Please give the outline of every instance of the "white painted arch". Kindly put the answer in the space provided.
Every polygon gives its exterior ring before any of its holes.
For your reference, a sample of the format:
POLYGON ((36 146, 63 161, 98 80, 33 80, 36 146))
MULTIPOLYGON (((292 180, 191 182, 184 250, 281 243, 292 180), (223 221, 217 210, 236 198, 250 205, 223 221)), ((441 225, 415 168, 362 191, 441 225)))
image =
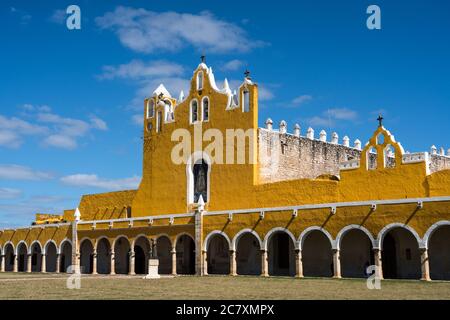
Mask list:
POLYGON ((337 250, 340 250, 340 248, 342 240, 346 233, 352 230, 359 230, 363 232, 367 235, 370 240, 372 244, 372 248, 376 246, 376 241, 371 232, 361 225, 351 224, 341 229, 337 235, 335 241, 335 245, 337 250))
POLYGON ((310 233, 314 231, 318 231, 321 232, 329 239, 332 249, 336 249, 336 243, 333 239, 330 233, 325 229, 321 227, 317 226, 312 226, 307 228, 300 234, 300 235, 298 239, 298 247, 301 251, 303 248, 304 242, 310 233))
POLYGON ((275 233, 282 232, 286 233, 291 239, 292 240, 294 245, 294 249, 298 249, 298 243, 296 240, 294 235, 286 228, 281 227, 278 227, 271 229, 266 235, 264 239, 262 248, 267 251, 268 249, 268 245, 271 238, 275 233))
POLYGON ((221 236, 225 238, 228 244, 229 250, 231 250, 232 246, 232 241, 231 243, 230 239, 226 233, 222 231, 216 230, 211 232, 207 235, 207 236, 204 241, 203 248, 203 250, 207 250, 208 248, 209 243, 213 237, 217 235, 221 236))
POLYGON ((422 244, 422 240, 416 231, 411 227, 402 223, 391 223, 383 228, 379 233, 376 240, 376 246, 373 247, 376 249, 382 249, 382 245, 384 238, 385 237, 387 233, 396 228, 402 228, 408 231, 416 238, 419 248, 423 247, 422 244))
POLYGON ((70 244, 71 250, 72 248, 72 252, 74 250, 72 241, 68 238, 64 238, 61 242, 59 247, 57 247, 57 253, 60 254, 62 253, 62 249, 63 247, 66 243, 70 244))
POLYGON ((202 151, 195 151, 189 158, 186 165, 187 197, 187 204, 190 205, 194 203, 194 180, 193 169, 195 164, 202 160, 208 165, 207 180, 207 199, 206 203, 210 202, 210 196, 211 184, 210 180, 212 168, 212 161, 210 157, 206 152, 202 151))
POLYGON ((29 252, 27 243, 23 240, 21 240, 17 245, 15 248, 15 253, 16 257, 18 254, 18 250, 22 243, 23 244, 24 244, 26 249, 27 255, 29 252))
POLYGON ((32 251, 31 251, 34 245, 37 244, 38 244, 39 248, 41 252, 41 254, 42 254, 44 250, 43 251, 43 246, 41 244, 38 240, 34 240, 30 245, 28 248, 28 254, 32 254, 32 251))
POLYGON ((243 236, 248 233, 253 234, 251 235, 255 236, 258 241, 261 250, 263 247, 263 242, 257 232, 251 229, 244 229, 240 231, 234 236, 234 237, 231 243, 231 250, 236 251, 238 242, 242 236, 243 236))
POLYGON ((53 239, 48 240, 46 243, 45 243, 43 247, 42 254, 45 255, 47 254, 47 250, 49 245, 52 244, 55 246, 55 250, 57 254, 58 252, 58 247, 56 243, 53 239))
POLYGON ((429 249, 428 248, 430 239, 433 234, 439 227, 446 226, 450 226, 450 221, 446 220, 441 221, 437 222, 430 227, 426 232, 423 238, 422 243, 423 248, 429 249))
POLYGON ((140 234, 138 235, 137 236, 133 238, 133 240, 131 244, 131 246, 133 249, 134 251, 134 247, 136 243, 140 238, 144 238, 146 241, 150 249, 151 245, 150 240, 146 234, 140 234))
POLYGON ((114 240, 111 246, 111 250, 114 252, 115 251, 115 247, 116 243, 119 239, 123 238, 127 240, 130 246, 131 249, 131 244, 129 239, 126 235, 122 234, 120 235, 118 235, 114 240))
POLYGON ((5 243, 2 249, 2 254, 4 255, 6 251, 7 246, 10 245, 12 249, 13 254, 15 254, 15 247, 12 241, 9 241, 5 242, 5 243))

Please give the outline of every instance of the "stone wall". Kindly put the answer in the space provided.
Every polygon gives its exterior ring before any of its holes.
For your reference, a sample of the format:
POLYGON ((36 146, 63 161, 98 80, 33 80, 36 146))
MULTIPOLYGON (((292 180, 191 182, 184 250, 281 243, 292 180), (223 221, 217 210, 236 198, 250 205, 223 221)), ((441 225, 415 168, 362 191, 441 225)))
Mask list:
POLYGON ((433 154, 431 155, 430 156, 430 172, 433 173, 438 171, 450 169, 450 156, 446 156, 437 154, 433 154))

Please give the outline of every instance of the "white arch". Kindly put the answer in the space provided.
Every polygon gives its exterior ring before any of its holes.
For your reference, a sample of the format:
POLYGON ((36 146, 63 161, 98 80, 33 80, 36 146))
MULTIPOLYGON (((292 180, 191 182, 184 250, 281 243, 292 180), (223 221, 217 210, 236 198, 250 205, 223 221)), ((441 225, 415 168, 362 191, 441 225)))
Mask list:
POLYGON ((450 221, 446 220, 442 220, 444 221, 440 221, 432 225, 426 232, 423 238, 422 243, 422 247, 428 249, 430 239, 433 234, 439 227, 444 226, 450 226, 450 221))
POLYGON ((243 236, 247 233, 249 233, 255 236, 258 241, 261 250, 263 247, 263 243, 259 235, 256 231, 246 228, 248 229, 244 229, 238 232, 234 237, 231 244, 231 250, 236 251, 238 242, 242 236, 243 236))
POLYGON ((384 238, 387 233, 393 229, 398 228, 402 228, 407 230, 416 238, 418 246, 422 248, 422 241, 420 237, 416 231, 411 227, 402 223, 391 223, 383 228, 379 233, 377 237, 376 243, 376 247, 375 245, 374 248, 379 249, 381 249, 384 238))
POLYGON ((298 244, 293 234, 286 228, 281 227, 278 227, 271 229, 266 235, 263 242, 263 249, 267 251, 268 249, 268 245, 269 241, 273 234, 277 233, 278 232, 283 232, 287 234, 292 239, 294 246, 295 249, 298 249, 298 244))
POLYGON ((134 237, 131 245, 134 251, 134 247, 135 245, 137 240, 141 238, 145 238, 145 241, 146 239, 148 246, 149 244, 149 248, 151 246, 150 239, 148 239, 148 236, 144 234, 140 234, 135 237, 134 237))
POLYGON ((364 227, 360 225, 353 224, 347 226, 340 230, 336 237, 335 242, 336 249, 340 249, 341 242, 344 235, 351 230, 359 230, 365 233, 369 238, 374 248, 376 246, 376 242, 374 237, 373 236, 370 231, 369 231, 364 227))
POLYGON ((34 240, 30 245, 28 249, 28 254, 32 254, 32 252, 31 251, 35 243, 36 245, 36 242, 39 246, 41 253, 42 255, 43 251, 43 248, 41 244, 38 240, 34 240))
POLYGON ((101 240, 105 239, 110 247, 111 247, 111 244, 109 238, 106 236, 101 236, 95 239, 95 246, 94 250, 97 252, 98 245, 101 240))
POLYGON ((93 248, 95 248, 95 244, 92 239, 88 237, 83 237, 85 238, 82 238, 79 242, 80 249, 84 241, 86 241, 86 240, 90 242, 93 248))
POLYGON ((130 250, 131 248, 131 244, 129 239, 126 235, 122 234, 118 236, 114 239, 114 240, 112 244, 111 250, 114 251, 115 251, 115 247, 117 240, 119 240, 121 238, 125 238, 128 242, 130 246, 130 250))
POLYGON ((2 253, 5 254, 6 248, 9 245, 11 245, 13 254, 15 254, 15 247, 12 241, 6 241, 8 242, 4 242, 6 243, 4 244, 2 253))
POLYGON ((184 235, 185 235, 192 239, 194 243, 195 250, 197 250, 197 245, 195 240, 193 236, 190 234, 186 232, 181 232, 183 233, 178 234, 176 237, 173 247, 176 251, 176 246, 178 242, 179 239, 184 235))
POLYGON ((217 230, 214 231, 210 232, 205 239, 204 242, 203 246, 203 250, 207 250, 208 249, 208 245, 210 241, 215 235, 219 235, 224 237, 226 239, 230 251, 231 247, 232 244, 228 236, 225 232, 217 230))
POLYGON ((53 239, 49 239, 44 245, 42 249, 42 253, 44 256, 47 252, 48 246, 49 246, 51 242, 52 243, 54 244, 56 253, 58 252, 58 247, 56 243, 53 239))
POLYGON ((187 189, 186 187, 187 193, 187 199, 188 205, 193 204, 194 200, 194 180, 193 169, 195 164, 200 160, 204 160, 208 166, 207 179, 207 197, 206 202, 210 202, 210 189, 211 191, 210 183, 210 179, 212 168, 212 162, 210 156, 206 152, 200 151, 195 151, 189 158, 186 165, 187 189))
POLYGON ((311 232, 316 231, 322 232, 329 240, 331 245, 332 249, 336 249, 336 243, 333 239, 330 233, 325 229, 321 227, 317 226, 313 226, 306 228, 300 235, 298 239, 298 247, 301 251, 303 248, 304 242, 306 238, 311 232))
POLYGON ((18 253, 18 250, 21 244, 23 243, 25 246, 27 254, 29 253, 28 249, 28 245, 27 244, 24 240, 21 240, 17 245, 15 249, 15 255, 19 254, 18 253))
POLYGON ((72 250, 73 252, 73 246, 72 241, 68 238, 64 238, 61 242, 59 247, 57 247, 57 253, 60 254, 62 253, 62 249, 65 243, 69 243, 72 250))
POLYGON ((210 100, 208 96, 206 96, 201 99, 201 121, 204 122, 208 122, 210 118, 210 100), (204 116, 205 112, 205 100, 208 101, 208 120, 205 120, 204 116))

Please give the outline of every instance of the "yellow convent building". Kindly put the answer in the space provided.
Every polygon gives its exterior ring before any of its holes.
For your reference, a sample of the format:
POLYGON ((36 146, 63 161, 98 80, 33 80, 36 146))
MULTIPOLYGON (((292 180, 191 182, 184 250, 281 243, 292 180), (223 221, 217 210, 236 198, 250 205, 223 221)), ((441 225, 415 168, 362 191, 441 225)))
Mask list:
POLYGON ((152 261, 159 261, 158 274, 215 274, 308 277, 367 277, 367 267, 374 265, 380 277, 407 279, 450 279, 450 156, 433 147, 431 152, 405 153, 403 147, 383 125, 381 116, 377 129, 364 146, 358 139, 351 147, 348 137, 339 138, 335 132, 329 138, 324 130, 317 136, 311 127, 304 133, 297 124, 292 133, 288 133, 286 122, 282 121, 276 130, 269 118, 264 129, 258 127, 258 87, 247 74, 237 92, 230 89, 227 80, 221 89, 217 86, 212 69, 203 61, 194 72, 188 95, 174 99, 162 84, 144 103, 143 122, 143 168, 142 179, 138 189, 82 196, 77 210, 66 210, 63 215, 37 215, 36 220, 30 227, 0 230, 1 272, 66 272, 81 267, 81 272, 96 274, 147 274, 152 261))

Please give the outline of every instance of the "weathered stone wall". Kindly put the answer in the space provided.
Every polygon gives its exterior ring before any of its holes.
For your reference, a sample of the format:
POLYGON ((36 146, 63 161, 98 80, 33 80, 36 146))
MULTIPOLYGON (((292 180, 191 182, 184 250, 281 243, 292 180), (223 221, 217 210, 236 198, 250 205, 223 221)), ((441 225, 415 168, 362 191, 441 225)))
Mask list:
POLYGON ((297 137, 291 134, 284 134, 277 131, 271 131, 260 128, 258 132, 258 137, 260 172, 260 182, 266 183, 287 180, 307 178, 313 179, 326 174, 335 175, 339 175, 339 163, 353 159, 359 159, 361 151, 354 148, 322 141, 309 139, 305 137, 297 137))
POLYGON ((430 172, 432 173, 443 170, 450 169, 450 157, 448 156, 439 155, 435 154, 437 155, 431 155, 430 158, 430 172))

